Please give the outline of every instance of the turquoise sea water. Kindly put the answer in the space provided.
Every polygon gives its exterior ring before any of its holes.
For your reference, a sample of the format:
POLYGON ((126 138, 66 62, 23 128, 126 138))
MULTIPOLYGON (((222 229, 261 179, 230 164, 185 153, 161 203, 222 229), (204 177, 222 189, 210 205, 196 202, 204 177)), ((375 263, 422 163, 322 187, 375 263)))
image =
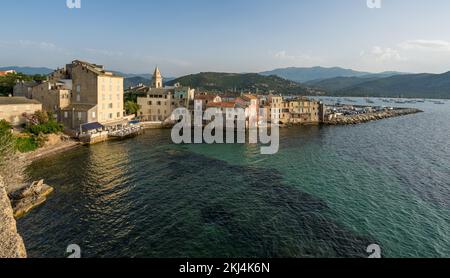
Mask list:
POLYGON ((56 189, 55 194, 43 205, 19 221, 18 226, 31 257, 64 257, 68 244, 79 244, 85 257, 367 257, 366 249, 369 244, 379 244, 384 257, 450 257, 450 102, 440 106, 428 102, 402 105, 423 109, 424 113, 352 126, 309 126, 281 130, 281 145, 278 155, 261 156, 259 145, 172 145, 169 130, 148 130, 144 135, 130 140, 110 142, 89 147, 85 147, 35 162, 28 170, 29 179, 44 179, 56 189))

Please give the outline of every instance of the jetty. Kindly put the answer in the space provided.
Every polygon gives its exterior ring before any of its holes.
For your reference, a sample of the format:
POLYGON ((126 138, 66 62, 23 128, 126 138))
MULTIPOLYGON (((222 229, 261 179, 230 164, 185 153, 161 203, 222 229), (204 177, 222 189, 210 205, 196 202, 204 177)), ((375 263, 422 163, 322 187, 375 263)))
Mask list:
POLYGON ((370 112, 359 114, 352 114, 346 115, 340 114, 330 117, 324 121, 324 124, 331 125, 353 125, 358 124, 385 119, 389 118, 402 116, 424 112, 422 110, 411 108, 392 108, 390 109, 386 109, 379 111, 370 112))

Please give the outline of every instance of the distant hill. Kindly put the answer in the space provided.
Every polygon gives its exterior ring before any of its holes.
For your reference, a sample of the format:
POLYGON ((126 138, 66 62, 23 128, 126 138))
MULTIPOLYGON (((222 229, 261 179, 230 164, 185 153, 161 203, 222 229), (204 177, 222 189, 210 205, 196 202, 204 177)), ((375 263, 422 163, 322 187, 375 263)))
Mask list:
POLYGON ((315 80, 304 83, 309 86, 319 88, 328 92, 334 92, 343 89, 351 87, 370 81, 379 79, 380 78, 372 77, 336 77, 332 78, 319 80, 315 80))
POLYGON ((230 73, 203 72, 203 73, 189 75, 178 78, 168 82, 168 85, 172 85, 179 82, 181 85, 210 91, 227 92, 235 91, 233 92, 247 91, 265 93, 273 92, 283 94, 303 94, 307 93, 307 87, 301 84, 281 78, 277 76, 265 76, 254 73, 246 73, 244 74, 230 73))
POLYGON ((132 77, 124 78, 124 89, 136 86, 142 83, 143 84, 149 86, 152 80, 138 76, 134 77, 132 77))
POLYGON ((382 78, 337 78, 315 82, 309 82, 308 85, 316 87, 325 90, 328 95, 345 96, 354 96, 397 97, 420 98, 450 98, 450 72, 440 74, 417 74, 399 75, 382 78))
POLYGON ((22 67, 14 66, 11 66, 7 67, 0 67, 0 71, 13 70, 14 70, 17 72, 22 73, 28 75, 34 75, 38 74, 43 75, 47 75, 53 72, 54 70, 49 68, 43 67, 22 67))
POLYGON ((374 73, 357 71, 350 69, 346 69, 338 67, 327 68, 323 67, 300 68, 294 67, 286 68, 277 69, 260 73, 260 74, 268 76, 269 75, 274 75, 293 81, 303 83, 315 80, 320 80, 333 78, 338 77, 374 77, 372 76, 381 77, 386 77, 396 75, 401 73, 393 72, 374 73))

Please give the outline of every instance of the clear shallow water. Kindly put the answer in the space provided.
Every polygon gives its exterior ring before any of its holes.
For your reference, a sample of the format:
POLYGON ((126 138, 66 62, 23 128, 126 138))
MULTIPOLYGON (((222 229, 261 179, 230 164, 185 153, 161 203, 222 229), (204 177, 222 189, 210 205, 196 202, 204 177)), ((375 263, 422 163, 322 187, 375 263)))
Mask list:
POLYGON ((281 152, 272 156, 260 156, 258 146, 246 145, 172 145, 169 130, 148 130, 145 135, 133 139, 80 148, 67 153, 35 162, 27 171, 31 179, 43 178, 56 189, 55 194, 42 206, 20 220, 18 224, 31 257, 63 257, 68 244, 80 244, 84 257, 367 257, 366 248, 371 243, 379 244, 385 257, 450 257, 450 103, 439 105, 428 103, 403 105, 423 109, 424 113, 353 126, 303 127, 281 130, 281 152))

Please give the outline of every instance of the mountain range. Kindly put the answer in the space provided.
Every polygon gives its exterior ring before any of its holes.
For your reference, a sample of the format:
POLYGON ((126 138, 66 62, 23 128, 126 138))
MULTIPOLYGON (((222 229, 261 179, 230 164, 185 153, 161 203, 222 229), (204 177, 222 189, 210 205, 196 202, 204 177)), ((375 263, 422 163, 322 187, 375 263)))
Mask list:
POLYGON ((14 70, 17 72, 22 73, 28 75, 35 75, 39 74, 40 75, 47 75, 53 72, 54 70, 49 68, 43 67, 27 67, 13 66, 10 66, 6 67, 0 67, 0 71, 13 70, 14 70))
POLYGON ((327 95, 344 96, 357 96, 364 97, 368 96, 377 97, 394 97, 417 98, 450 98, 450 72, 440 74, 430 74, 426 73, 420 74, 397 75, 383 78, 376 78, 340 77, 324 80, 308 82, 307 85, 327 92, 327 95))
MULTIPOLYGON (((420 74, 413 74, 394 72, 371 73, 336 67, 330 68, 319 67, 305 68, 292 68, 277 69, 260 73, 218 73, 210 72, 194 74, 176 78, 165 78, 166 85, 172 85, 178 82, 184 85, 206 90, 228 92, 233 91, 274 92, 284 94, 318 94, 340 96, 357 96, 428 98, 450 98, 450 72, 439 74, 424 73, 420 74)), ((126 88, 142 83, 148 85, 151 79, 151 74, 128 74, 120 72, 115 72, 125 77, 124 84, 126 88)), ((52 69, 44 67, 25 67, 11 66, 9 67, 0 67, 0 70, 15 70, 30 75, 52 73, 52 69)))
POLYGON ((391 71, 389 72, 375 73, 356 71, 355 70, 336 67, 327 68, 323 67, 300 68, 294 67, 290 67, 288 68, 282 68, 269 71, 262 72, 259 74, 266 76, 274 75, 293 81, 301 83, 317 80, 321 80, 333 78, 338 77, 376 77, 378 78, 394 76, 394 75, 405 74, 391 71))

